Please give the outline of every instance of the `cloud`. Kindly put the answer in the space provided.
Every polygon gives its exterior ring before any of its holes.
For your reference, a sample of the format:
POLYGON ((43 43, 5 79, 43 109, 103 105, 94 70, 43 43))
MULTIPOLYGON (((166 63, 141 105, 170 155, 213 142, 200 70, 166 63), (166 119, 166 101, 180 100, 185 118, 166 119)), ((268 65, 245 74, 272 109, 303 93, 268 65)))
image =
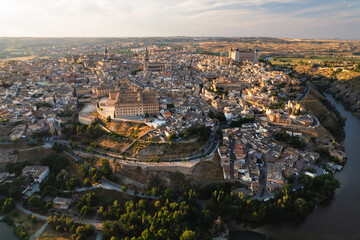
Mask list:
POLYGON ((359 26, 360 4, 357 0, 338 1, 334 0, 234 0, 161 0, 71 0, 0 0, 0 20, 3 24, 0 30, 0 36, 102 36, 106 37, 137 36, 167 36, 171 35, 214 36, 268 36, 291 37, 331 37, 360 38, 360 31, 353 31, 359 26))

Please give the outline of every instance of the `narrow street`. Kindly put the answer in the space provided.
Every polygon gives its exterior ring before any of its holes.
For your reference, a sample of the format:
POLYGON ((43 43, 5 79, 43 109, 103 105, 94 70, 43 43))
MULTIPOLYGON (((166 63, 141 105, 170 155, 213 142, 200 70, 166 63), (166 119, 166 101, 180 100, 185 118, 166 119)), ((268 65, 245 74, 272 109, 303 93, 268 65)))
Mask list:
POLYGON ((229 143, 230 149, 230 173, 231 179, 232 179, 236 178, 234 176, 234 162, 236 158, 235 153, 235 143, 233 138, 231 136, 229 140, 230 141, 230 145, 229 143))

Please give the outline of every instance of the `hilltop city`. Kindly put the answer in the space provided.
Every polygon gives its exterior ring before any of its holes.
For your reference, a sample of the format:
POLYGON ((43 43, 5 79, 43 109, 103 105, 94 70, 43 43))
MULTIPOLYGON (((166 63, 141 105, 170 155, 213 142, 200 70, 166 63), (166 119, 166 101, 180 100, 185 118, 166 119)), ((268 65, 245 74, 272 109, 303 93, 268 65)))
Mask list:
MULTIPOLYGON (((288 191, 316 190, 331 174, 341 170, 347 156, 335 136, 321 124, 325 119, 306 107, 319 100, 310 97, 317 93, 313 85, 294 72, 271 64, 268 56, 259 49, 240 48, 235 45, 217 54, 197 50, 196 45, 180 47, 169 44, 152 44, 130 41, 119 44, 105 44, 69 49, 58 48, 46 49, 45 56, 19 60, 11 59, 0 62, 0 93, 1 145, 7 146, 1 151, 0 185, 5 205, 13 206, 23 214, 32 214, 36 226, 46 220, 53 230, 38 233, 34 230, 20 229, 27 237, 52 236, 53 232, 65 234, 70 231, 72 239, 90 239, 94 232, 105 239, 158 239, 173 234, 171 239, 228 239, 227 222, 229 213, 223 214, 219 199, 225 198, 228 203, 243 200, 265 202, 277 201, 278 196, 289 196, 288 191), (190 211, 185 204, 199 204, 194 198, 209 200, 200 209, 203 223, 209 225, 196 228, 188 226, 164 233, 143 216, 144 229, 134 226, 134 220, 122 218, 122 225, 113 221, 133 211, 139 214, 153 204, 157 210, 166 212, 165 207, 179 212, 186 220, 190 211), (311 181, 319 181, 318 185, 310 185, 311 181)), ((302 215, 316 205, 309 197, 298 196, 294 199, 302 215)), ((253 224, 261 221, 252 210, 249 218, 253 224)), ((279 200, 285 210, 286 197, 279 200)), ((316 199, 321 199, 325 193, 320 192, 316 199)))

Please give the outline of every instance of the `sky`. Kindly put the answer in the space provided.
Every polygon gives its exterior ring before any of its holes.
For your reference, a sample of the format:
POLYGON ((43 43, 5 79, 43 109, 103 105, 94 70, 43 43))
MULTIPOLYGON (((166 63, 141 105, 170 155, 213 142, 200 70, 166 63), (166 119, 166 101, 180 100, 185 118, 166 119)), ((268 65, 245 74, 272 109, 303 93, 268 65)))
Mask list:
POLYGON ((0 37, 135 37, 158 36, 208 36, 231 37, 274 37, 297 38, 321 38, 360 39, 360 0, 28 0, 0 0, 0 37))

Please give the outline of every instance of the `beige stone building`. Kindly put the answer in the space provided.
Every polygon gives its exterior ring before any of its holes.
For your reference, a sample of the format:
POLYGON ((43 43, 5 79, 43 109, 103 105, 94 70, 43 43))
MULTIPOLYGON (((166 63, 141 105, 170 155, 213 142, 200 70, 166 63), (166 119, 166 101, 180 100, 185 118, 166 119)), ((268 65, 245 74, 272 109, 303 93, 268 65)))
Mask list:
POLYGON ((252 51, 251 49, 247 50, 239 50, 239 48, 235 49, 233 49, 231 48, 229 52, 229 59, 230 59, 236 62, 248 61, 251 62, 258 63, 258 60, 259 54, 258 50, 252 51))
POLYGON ((109 93, 109 99, 107 103, 107 106, 114 105, 114 113, 115 117, 132 116, 141 116, 147 114, 159 114, 159 103, 157 99, 156 93, 148 90, 143 91, 138 89, 134 87, 130 87, 128 88, 122 88, 118 91, 112 92, 109 93))
POLYGON ((144 60, 144 71, 153 72, 160 72, 165 71, 166 67, 166 65, 165 63, 157 62, 150 62, 149 59, 148 50, 146 47, 146 50, 144 60))

